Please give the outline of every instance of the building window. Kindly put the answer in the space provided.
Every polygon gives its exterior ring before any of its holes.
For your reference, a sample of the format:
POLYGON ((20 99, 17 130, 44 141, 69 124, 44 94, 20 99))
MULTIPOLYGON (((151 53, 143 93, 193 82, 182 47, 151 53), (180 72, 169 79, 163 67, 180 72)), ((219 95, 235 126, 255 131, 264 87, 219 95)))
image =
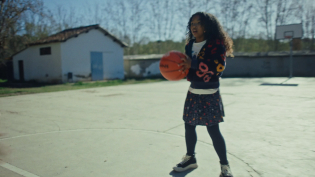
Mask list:
POLYGON ((50 55, 51 53, 51 47, 43 47, 45 48, 40 48, 40 55, 50 55))

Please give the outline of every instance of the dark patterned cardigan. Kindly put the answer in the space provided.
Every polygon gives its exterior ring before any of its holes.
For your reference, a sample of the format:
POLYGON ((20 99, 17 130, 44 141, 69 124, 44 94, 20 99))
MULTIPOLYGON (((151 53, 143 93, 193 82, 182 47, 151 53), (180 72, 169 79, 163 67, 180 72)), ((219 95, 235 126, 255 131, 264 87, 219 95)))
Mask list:
MULTIPOLYGON (((191 82, 191 87, 197 89, 210 89, 219 88, 219 79, 222 74, 226 64, 226 50, 224 44, 219 40, 212 41, 207 41, 200 51, 198 55, 196 60, 192 60, 191 67, 187 76, 187 80, 191 82)), ((185 47, 185 53, 192 59, 192 47, 194 40, 191 40, 185 47)))

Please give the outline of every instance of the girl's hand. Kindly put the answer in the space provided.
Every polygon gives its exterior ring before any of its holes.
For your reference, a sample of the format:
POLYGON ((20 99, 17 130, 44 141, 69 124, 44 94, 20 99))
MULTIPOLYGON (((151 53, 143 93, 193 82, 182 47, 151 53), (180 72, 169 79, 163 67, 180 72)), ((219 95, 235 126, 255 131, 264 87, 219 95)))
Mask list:
POLYGON ((183 62, 177 65, 179 66, 183 66, 179 71, 184 73, 187 69, 191 68, 191 58, 190 60, 189 56, 186 55, 186 58, 181 58, 181 59, 183 62))

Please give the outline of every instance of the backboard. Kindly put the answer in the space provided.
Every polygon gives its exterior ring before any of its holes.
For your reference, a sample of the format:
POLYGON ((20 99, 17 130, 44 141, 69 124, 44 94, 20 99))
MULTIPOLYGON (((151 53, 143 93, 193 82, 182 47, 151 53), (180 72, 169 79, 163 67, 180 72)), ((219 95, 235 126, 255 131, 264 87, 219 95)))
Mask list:
POLYGON ((288 25, 284 25, 276 26, 276 39, 285 39, 298 38, 302 38, 303 36, 302 24, 290 24, 288 25))

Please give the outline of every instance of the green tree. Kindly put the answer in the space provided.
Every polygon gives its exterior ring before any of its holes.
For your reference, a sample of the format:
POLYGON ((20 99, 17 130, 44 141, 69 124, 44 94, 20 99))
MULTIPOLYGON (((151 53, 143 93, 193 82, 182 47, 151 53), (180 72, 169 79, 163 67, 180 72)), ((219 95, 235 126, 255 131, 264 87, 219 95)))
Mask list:
POLYGON ((21 26, 20 21, 23 14, 28 11, 35 13, 39 12, 38 11, 38 5, 42 4, 42 2, 38 0, 1 0, 0 3, 0 61, 4 61, 4 59, 9 57, 12 53, 16 51, 18 49, 12 48, 14 44, 20 44, 21 36, 19 36, 16 40, 15 38, 22 29, 21 26))

